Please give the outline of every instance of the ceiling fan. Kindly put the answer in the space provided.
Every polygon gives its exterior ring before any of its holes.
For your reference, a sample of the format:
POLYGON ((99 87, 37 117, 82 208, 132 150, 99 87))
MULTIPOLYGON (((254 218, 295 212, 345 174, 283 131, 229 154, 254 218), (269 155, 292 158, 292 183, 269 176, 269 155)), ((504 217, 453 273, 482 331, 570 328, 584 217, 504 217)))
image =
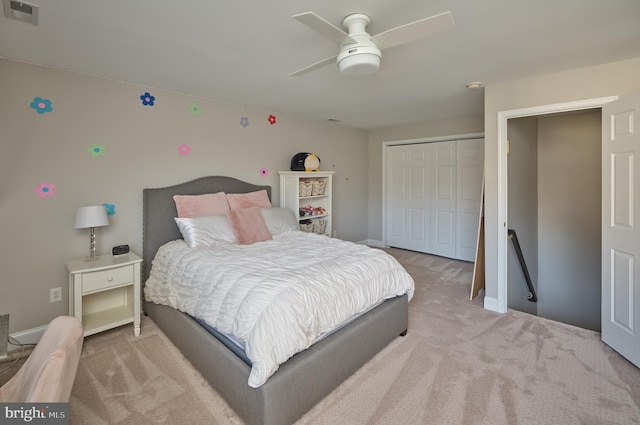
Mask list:
POLYGON ((289 76, 299 76, 331 64, 337 61, 340 71, 343 75, 357 77, 372 74, 378 71, 382 55, 381 51, 390 48, 448 29, 455 25, 451 12, 447 11, 436 15, 390 29, 372 36, 366 30, 371 21, 370 17, 362 13, 351 14, 344 18, 343 23, 344 31, 313 12, 300 13, 292 17, 326 38, 340 45, 340 50, 338 54, 291 73, 289 76))

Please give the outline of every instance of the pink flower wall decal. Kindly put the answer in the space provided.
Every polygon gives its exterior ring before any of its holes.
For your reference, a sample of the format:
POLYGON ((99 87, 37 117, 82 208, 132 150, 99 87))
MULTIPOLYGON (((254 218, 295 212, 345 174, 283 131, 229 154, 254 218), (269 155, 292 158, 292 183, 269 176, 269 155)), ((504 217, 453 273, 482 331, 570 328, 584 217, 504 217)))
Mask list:
POLYGON ((186 144, 182 144, 178 146, 179 155, 186 156, 190 154, 190 146, 186 144))
POLYGON ((41 182, 39 185, 34 188, 35 192, 37 193, 40 198, 50 197, 54 195, 55 193, 55 185, 45 182, 41 182))
POLYGON ((276 123, 276 117, 273 115, 269 115, 268 122, 269 120, 270 125, 275 125, 276 123))

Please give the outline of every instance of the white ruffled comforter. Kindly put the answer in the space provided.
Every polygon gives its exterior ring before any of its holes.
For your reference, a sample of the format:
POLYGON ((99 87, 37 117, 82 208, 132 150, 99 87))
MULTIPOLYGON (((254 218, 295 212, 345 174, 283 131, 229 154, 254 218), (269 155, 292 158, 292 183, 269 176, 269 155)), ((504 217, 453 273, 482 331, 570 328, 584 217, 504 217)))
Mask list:
POLYGON ((386 299, 405 294, 411 298, 414 290, 413 280, 400 264, 384 251, 311 233, 294 231, 275 236, 273 240, 246 245, 230 245, 207 248, 189 248, 182 240, 169 242, 158 249, 144 292, 148 301, 173 307, 204 321, 221 332, 231 334, 243 342, 252 366, 248 384, 252 387, 259 387, 278 369, 279 365, 355 315, 386 299))

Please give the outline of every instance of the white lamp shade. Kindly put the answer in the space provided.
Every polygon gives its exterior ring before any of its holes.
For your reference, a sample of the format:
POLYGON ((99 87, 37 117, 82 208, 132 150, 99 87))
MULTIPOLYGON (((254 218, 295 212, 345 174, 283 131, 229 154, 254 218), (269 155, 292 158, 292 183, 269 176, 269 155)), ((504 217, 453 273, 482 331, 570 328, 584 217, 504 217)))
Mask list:
POLYGON ((100 227, 109 225, 109 221, 106 207, 101 205, 99 206, 93 206, 81 207, 77 209, 75 220, 75 228, 77 229, 81 228, 100 227))

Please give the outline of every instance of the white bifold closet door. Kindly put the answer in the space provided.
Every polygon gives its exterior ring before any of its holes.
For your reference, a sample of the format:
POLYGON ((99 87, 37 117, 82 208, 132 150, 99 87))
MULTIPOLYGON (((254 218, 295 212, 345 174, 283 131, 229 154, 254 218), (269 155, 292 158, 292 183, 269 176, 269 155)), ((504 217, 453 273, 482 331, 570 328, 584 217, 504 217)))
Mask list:
POLYGON ((474 261, 481 201, 481 192, 484 152, 484 139, 465 140, 388 146, 386 158, 386 245, 469 261, 474 261))

